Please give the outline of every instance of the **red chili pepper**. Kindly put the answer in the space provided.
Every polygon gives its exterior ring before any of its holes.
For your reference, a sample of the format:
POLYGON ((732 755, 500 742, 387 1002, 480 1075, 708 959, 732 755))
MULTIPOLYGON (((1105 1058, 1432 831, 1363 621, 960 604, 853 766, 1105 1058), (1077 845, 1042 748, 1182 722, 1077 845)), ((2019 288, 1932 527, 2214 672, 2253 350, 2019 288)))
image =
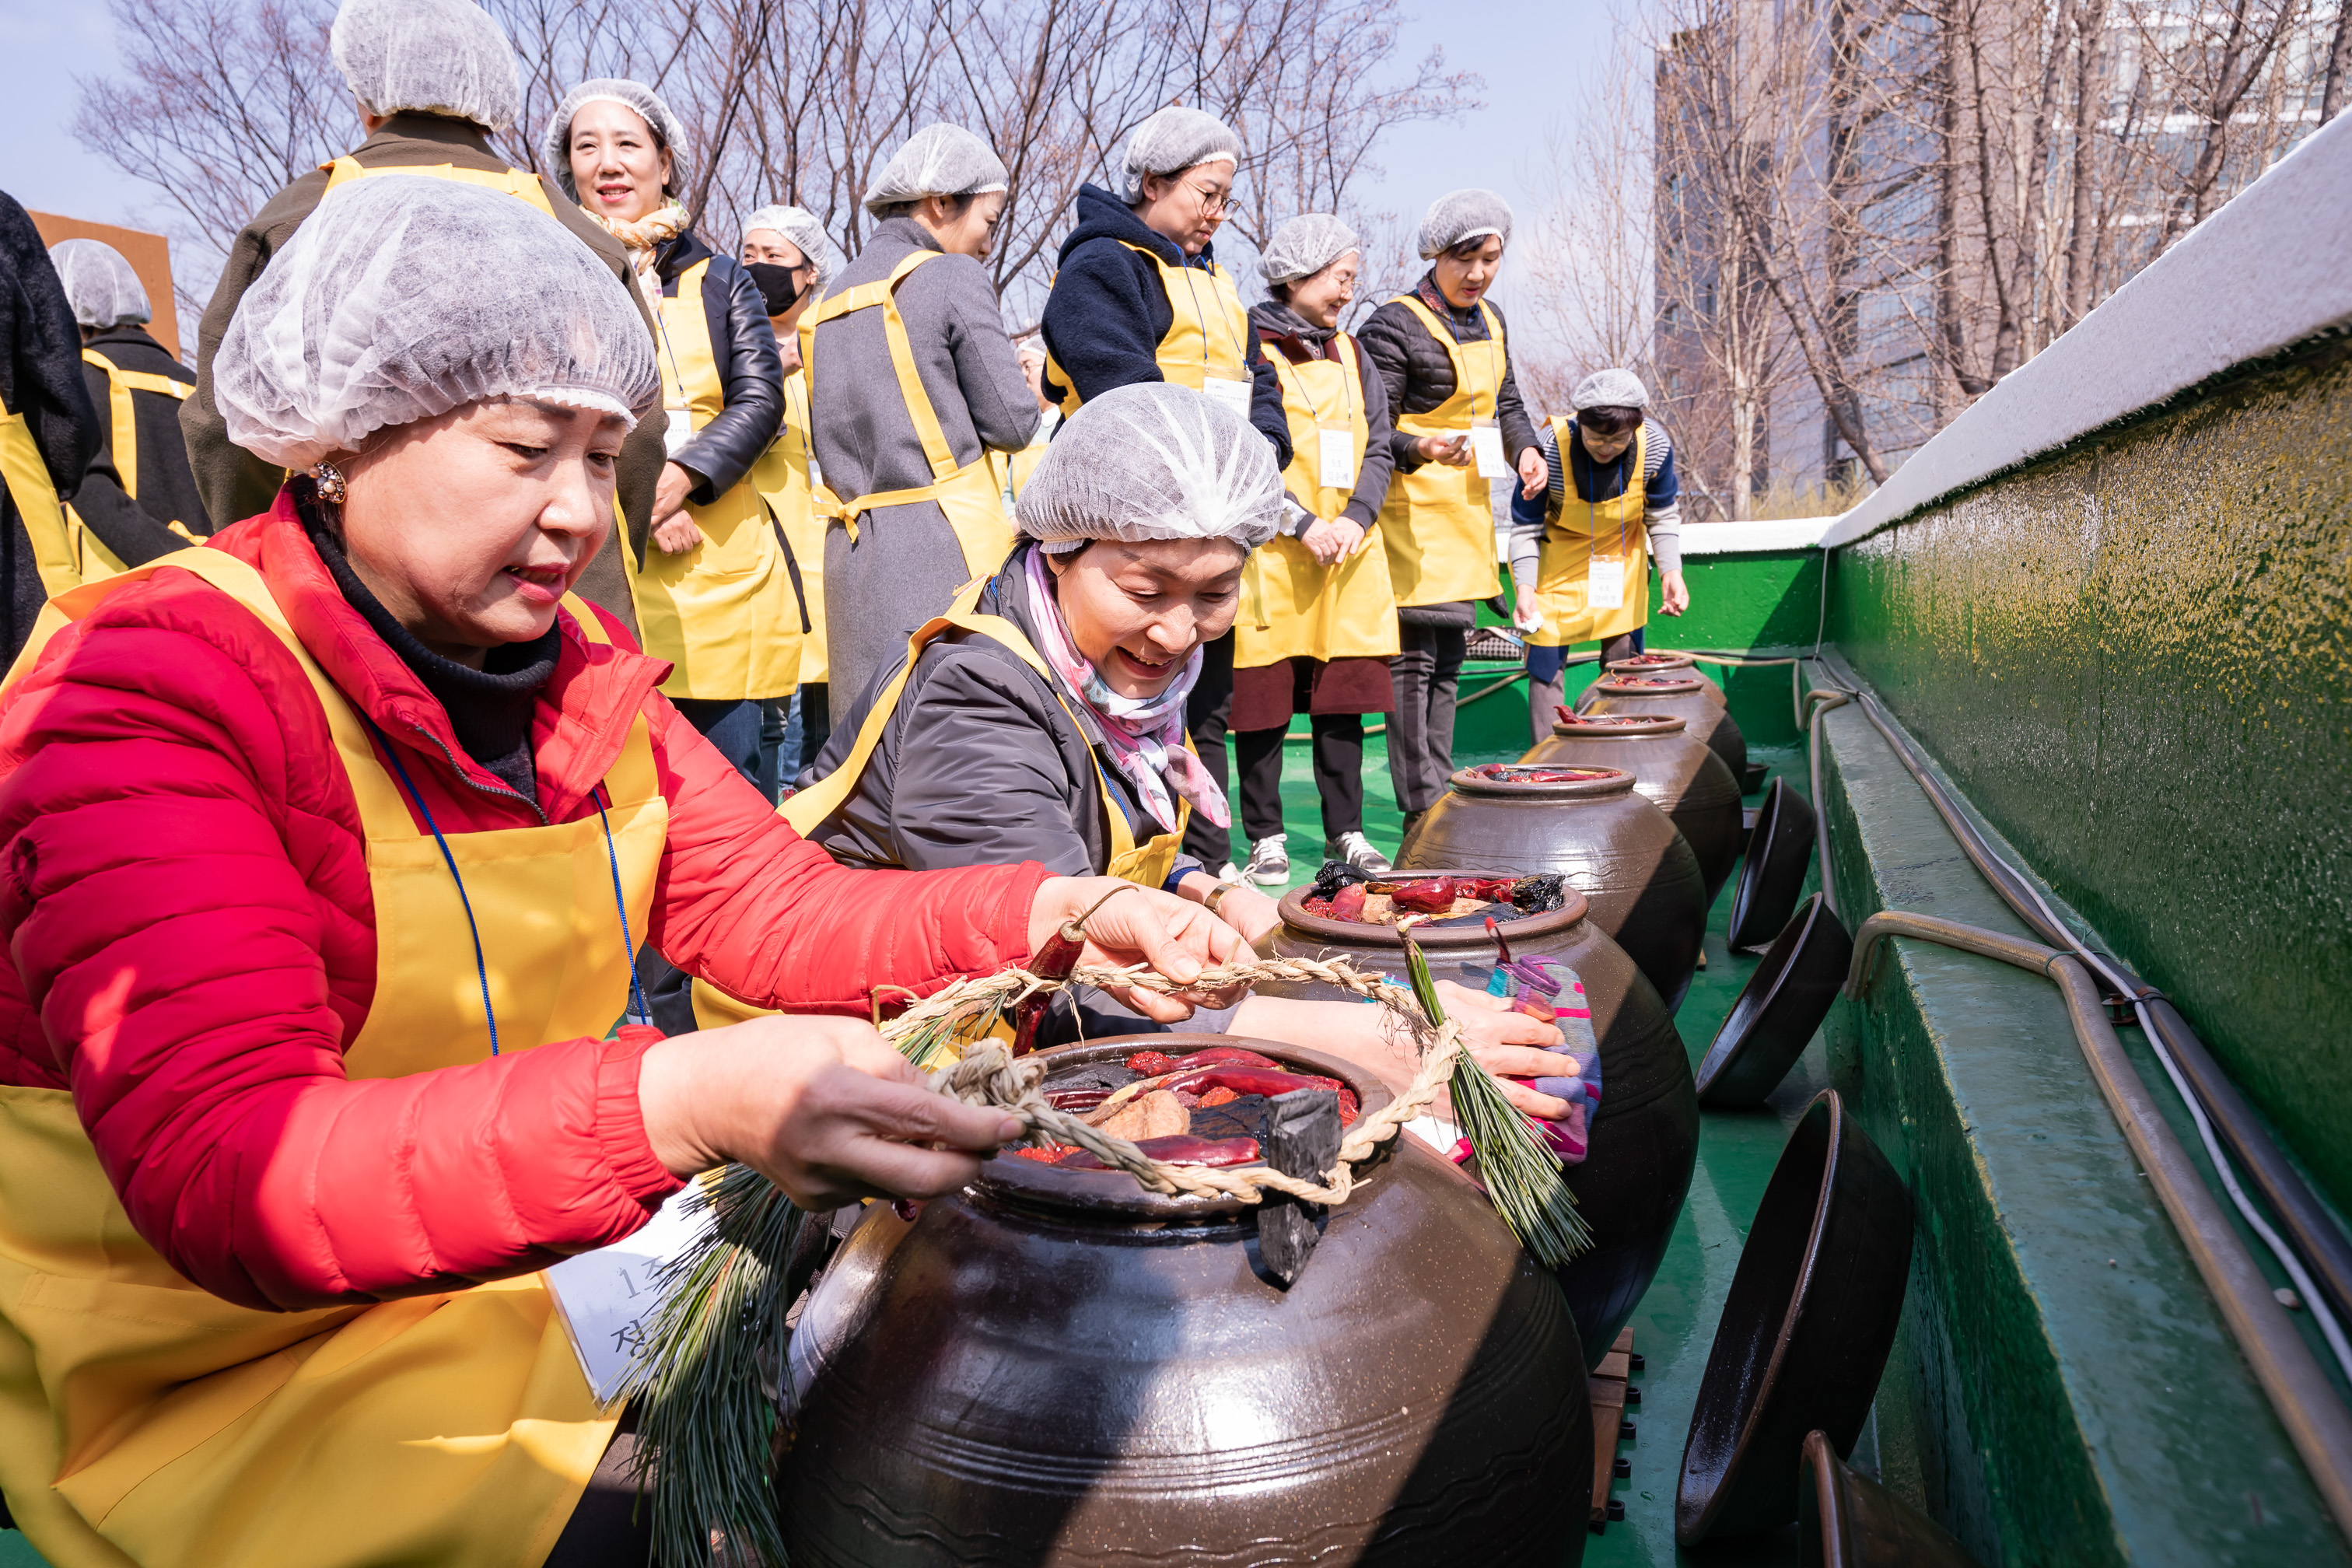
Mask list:
POLYGON ((1147 1078, 1159 1077, 1175 1069, 1177 1059, 1155 1049, 1135 1053, 1126 1059, 1125 1065, 1129 1069, 1147 1078))
POLYGON ((1258 1053, 1237 1047, 1207 1047, 1180 1058, 1160 1071, 1186 1071, 1218 1064, 1255 1067, 1285 1071, 1281 1063, 1258 1053))
MULTIPOLYGON (((1211 1166, 1226 1166, 1256 1163, 1262 1156, 1257 1139, 1244 1137, 1219 1140, 1205 1140, 1181 1134, 1140 1141, 1136 1147, 1146 1155, 1161 1163, 1211 1166)), ((1080 1149, 1055 1161, 1055 1169, 1076 1170, 1110 1168, 1091 1153, 1080 1149)))
POLYGON ((1390 896, 1395 907, 1420 912, 1441 912, 1450 909, 1456 896, 1454 879, 1443 877, 1397 884, 1390 896))
POLYGON ((1057 1144, 1042 1147, 1023 1147, 1013 1151, 1016 1157, 1051 1165, 1071 1152, 1073 1146, 1057 1144))
POLYGON ((1049 1105, 1057 1110, 1081 1115, 1098 1107, 1114 1091, 1106 1088, 1091 1088, 1058 1091, 1048 1090, 1045 1097, 1049 1105))
POLYGON ((1200 1093, 1215 1087, 1230 1088, 1238 1095, 1263 1095, 1270 1097, 1306 1088, 1339 1089, 1345 1086, 1330 1078, 1280 1069, 1225 1065, 1178 1071, 1149 1086, 1152 1089, 1200 1093))
POLYGON ((1196 1105, 1200 1108, 1211 1108, 1233 1102, 1241 1098, 1231 1089, 1220 1087, 1209 1090, 1199 1098, 1196 1105))
POLYGON ((1329 917, 1336 920, 1353 922, 1360 920, 1367 893, 1365 884, 1358 883, 1340 888, 1330 901, 1329 917))

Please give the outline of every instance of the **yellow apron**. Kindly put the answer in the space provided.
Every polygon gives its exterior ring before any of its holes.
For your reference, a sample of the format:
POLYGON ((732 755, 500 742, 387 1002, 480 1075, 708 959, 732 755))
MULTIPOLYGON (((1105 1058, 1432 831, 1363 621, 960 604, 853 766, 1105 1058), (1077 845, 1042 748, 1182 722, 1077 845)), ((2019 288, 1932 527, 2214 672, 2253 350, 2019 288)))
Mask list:
MULTIPOLYGON (((1321 565, 1299 540, 1279 536, 1253 552, 1244 579, 1244 607, 1235 623, 1235 668, 1258 668, 1299 656, 1318 659, 1393 657, 1399 650, 1398 622, 1385 550, 1377 521, 1353 555, 1331 568, 1321 565)), ((1352 338, 1342 332, 1335 338, 1340 358, 1295 364, 1278 353, 1269 353, 1281 382, 1293 445, 1293 458, 1284 476, 1286 489, 1325 521, 1337 520, 1352 495, 1352 488, 1320 486, 1320 447, 1328 432, 1339 432, 1351 443, 1350 473, 1360 470, 1370 434, 1361 401, 1358 351, 1352 338)))
POLYGON ((82 580, 79 543, 82 529, 69 520, 23 415, 0 409, 0 478, 23 521, 33 549, 37 571, 46 592, 51 598, 78 587, 82 580))
POLYGON ((877 508, 930 500, 940 508, 961 546, 967 572, 982 579, 996 572, 1011 550, 1014 534, 1002 504, 1003 485, 991 465, 984 443, 981 456, 970 464, 959 466, 921 379, 905 322, 896 302, 896 289, 920 266, 939 258, 942 253, 920 248, 901 258, 887 277, 832 293, 804 316, 799 330, 803 359, 813 399, 817 395, 814 357, 817 325, 864 310, 879 308, 883 312, 885 335, 902 399, 934 478, 928 484, 863 495, 845 503, 825 488, 816 493, 817 509, 830 519, 838 519, 855 541, 859 519, 877 508))
POLYGON ((1548 528, 1539 545, 1537 592, 1543 625, 1527 639, 1535 646, 1561 647, 1615 637, 1645 626, 1648 599, 1648 551, 1644 520, 1646 428, 1639 430, 1629 451, 1624 492, 1612 500, 1587 503, 1575 497, 1568 442, 1574 439, 1564 416, 1552 421, 1567 481, 1559 515, 1548 528), (1621 605, 1595 608, 1587 603, 1591 566, 1595 562, 1618 562, 1623 568, 1621 605))
MULTIPOLYGON (((630 578, 645 650, 676 667, 660 689, 674 699, 731 700, 786 698, 796 689, 802 650, 801 615, 778 531, 753 476, 750 476, 706 505, 688 503, 685 510, 704 534, 703 542, 683 553, 669 554, 648 540, 630 578)), ((726 406, 701 295, 710 263, 707 258, 678 276, 675 293, 654 300, 667 414, 699 431, 726 406)))
MULTIPOLYGON (((161 374, 122 370, 96 350, 84 348, 82 360, 101 368, 109 378, 110 444, 115 468, 125 493, 137 500, 137 430, 132 392, 144 391, 185 401, 194 387, 161 374)), ((63 509, 68 554, 76 582, 92 582, 115 575, 126 569, 124 564, 85 523, 69 502, 63 509)), ((173 519, 165 526, 193 543, 201 542, 182 520, 173 519)))
POLYGON ((828 679, 823 591, 824 536, 827 521, 816 512, 813 489, 814 466, 807 384, 803 374, 794 371, 784 377, 784 413, 777 438, 754 465, 750 479, 781 528, 799 573, 805 619, 797 678, 801 684, 823 683, 828 679))
MULTIPOLYGON (((1121 240, 1121 244, 1151 260, 1171 309, 1171 323, 1157 346, 1156 358, 1164 381, 1203 391, 1211 379, 1238 384, 1241 390, 1231 394, 1241 417, 1246 420, 1253 374, 1249 360, 1251 330, 1246 312, 1228 275, 1214 262, 1207 268, 1171 266, 1150 247, 1121 240)), ((1046 372, 1065 389, 1060 409, 1066 418, 1082 406, 1083 397, 1049 352, 1046 372)))
MULTIPOLYGON (((0 1482, 20 1529, 54 1568, 359 1568, 398 1562, 495 1568, 538 1565, 563 1527, 610 1438, 618 1412, 599 1412, 541 1275, 389 1302, 291 1312, 256 1311, 213 1297, 175 1273, 130 1225, 66 1090, 0 1087, 0 1482)), ((611 848, 600 820, 448 837, 482 936, 486 969, 478 972, 466 910, 436 840, 415 827, 402 791, 373 752, 364 722, 301 647, 257 573, 225 552, 189 549, 50 603, 9 679, 19 679, 51 635, 163 565, 192 571, 234 596, 281 638, 311 679, 359 805, 376 921, 376 984, 368 1017, 343 1057, 350 1079, 394 1077, 472 1063, 490 1055, 482 974, 508 1050, 606 1032, 629 995, 630 966, 614 900, 617 876, 632 931, 644 931, 668 819, 641 716, 609 775, 611 848)), ((584 632, 602 642, 596 619, 571 603, 584 632)))
MULTIPOLYGON (((977 577, 961 589, 948 612, 925 623, 909 638, 907 658, 877 692, 850 752, 835 773, 787 798, 777 810, 804 837, 846 804, 885 733, 922 649, 950 628, 964 629, 1001 643, 1040 674, 1060 701, 1059 690, 1048 666, 1017 626, 1003 617, 976 614, 974 607, 989 579, 977 577)), ((1155 889, 1163 886, 1179 853, 1192 807, 1180 798, 1177 827, 1138 844, 1097 759, 1095 763, 1110 855, 1100 873, 1155 889)), ((698 978, 691 992, 698 1025, 705 1029, 722 1026, 772 1012, 748 1004, 698 978)))
POLYGON ((553 218, 554 214, 540 175, 510 167, 498 172, 463 168, 451 163, 389 166, 364 166, 347 155, 318 166, 330 174, 325 195, 359 178, 387 175, 418 175, 483 186, 518 196, 553 218))
MULTIPOLYGON (((1430 461, 1410 474, 1400 468, 1393 477, 1381 519, 1398 605, 1419 605, 1483 599, 1496 594, 1496 524, 1488 480, 1480 477, 1475 463, 1461 468, 1430 461)), ((1395 429, 1409 436, 1449 437, 1468 432, 1475 421, 1496 417, 1496 401, 1508 359, 1501 322, 1482 300, 1479 306, 1489 337, 1484 343, 1462 344, 1442 321, 1413 295, 1399 296, 1452 357, 1455 390, 1446 401, 1426 413, 1397 415, 1395 429)))

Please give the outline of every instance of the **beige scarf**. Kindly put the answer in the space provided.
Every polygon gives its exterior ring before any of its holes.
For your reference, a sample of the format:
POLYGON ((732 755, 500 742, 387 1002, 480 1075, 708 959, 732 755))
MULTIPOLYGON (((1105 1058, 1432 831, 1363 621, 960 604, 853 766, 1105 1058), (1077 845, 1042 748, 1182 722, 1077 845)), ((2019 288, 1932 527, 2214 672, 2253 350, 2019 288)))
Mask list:
POLYGON ((625 247, 632 267, 649 302, 660 299, 661 284, 654 270, 656 248, 684 232, 688 226, 682 207, 672 202, 637 220, 614 220, 583 205, 582 210, 625 247))

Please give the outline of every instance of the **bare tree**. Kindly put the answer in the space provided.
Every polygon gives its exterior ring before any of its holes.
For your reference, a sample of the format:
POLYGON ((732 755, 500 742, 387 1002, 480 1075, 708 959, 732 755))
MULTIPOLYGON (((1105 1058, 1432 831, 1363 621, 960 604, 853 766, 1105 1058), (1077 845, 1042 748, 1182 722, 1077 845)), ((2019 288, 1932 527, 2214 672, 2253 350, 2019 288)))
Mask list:
POLYGON ((173 216, 168 226, 183 258, 194 257, 201 270, 174 284, 183 312, 200 313, 228 243, 257 208, 286 184, 345 150, 359 135, 356 108, 328 53, 327 32, 333 8, 323 0, 109 0, 123 70, 118 77, 77 79, 81 99, 73 131, 82 145, 154 190, 173 216))

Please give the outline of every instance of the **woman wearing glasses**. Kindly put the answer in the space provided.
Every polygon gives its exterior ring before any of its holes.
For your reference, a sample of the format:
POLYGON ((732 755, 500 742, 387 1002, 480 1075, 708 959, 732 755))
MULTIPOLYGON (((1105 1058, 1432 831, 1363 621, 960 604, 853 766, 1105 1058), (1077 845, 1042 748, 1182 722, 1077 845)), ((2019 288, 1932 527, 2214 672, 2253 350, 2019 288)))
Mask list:
MULTIPOLYGON (((1162 380, 1203 392, 1262 433, 1274 448, 1277 468, 1288 466, 1293 452, 1281 387, 1231 279, 1214 259, 1212 241, 1231 204, 1240 150, 1237 137, 1221 121, 1198 110, 1171 105, 1148 117, 1130 135, 1124 149, 1120 194, 1087 184, 1077 194, 1078 224, 1060 248, 1056 276, 1042 318, 1049 356, 1043 388, 1066 417, 1087 402, 1119 386, 1162 380)), ((1226 777, 1225 733, 1233 699, 1233 640, 1229 635, 1210 645, 1187 719, 1192 742, 1221 787, 1226 777)), ((1185 851, 1234 878, 1227 829, 1197 816, 1185 839, 1185 851)))
POLYGON ((753 464, 776 438, 782 409, 782 373, 765 302, 751 273, 697 236, 674 195, 687 182, 682 123, 649 88, 624 79, 596 79, 576 86, 561 104, 547 131, 541 157, 583 209, 625 247, 644 296, 654 310, 667 451, 646 535, 630 539, 634 595, 645 651, 674 667, 660 689, 734 765, 759 783, 761 702, 793 695, 801 647, 802 609, 782 544, 750 475, 753 464))
POLYGON ((1443 794, 1451 773, 1456 686, 1475 603, 1497 593, 1496 530, 1488 481, 1517 476, 1526 495, 1540 494, 1547 470, 1511 373, 1502 315, 1486 299, 1512 230, 1512 213, 1502 198, 1488 190, 1466 189, 1443 195, 1429 208, 1419 232, 1419 250, 1433 265, 1413 289, 1376 310, 1360 331, 1361 344, 1382 375, 1396 426, 1390 441, 1396 472, 1380 521, 1399 607, 1401 651, 1392 666, 1396 707, 1389 728, 1388 754, 1395 798, 1408 826, 1443 794))

